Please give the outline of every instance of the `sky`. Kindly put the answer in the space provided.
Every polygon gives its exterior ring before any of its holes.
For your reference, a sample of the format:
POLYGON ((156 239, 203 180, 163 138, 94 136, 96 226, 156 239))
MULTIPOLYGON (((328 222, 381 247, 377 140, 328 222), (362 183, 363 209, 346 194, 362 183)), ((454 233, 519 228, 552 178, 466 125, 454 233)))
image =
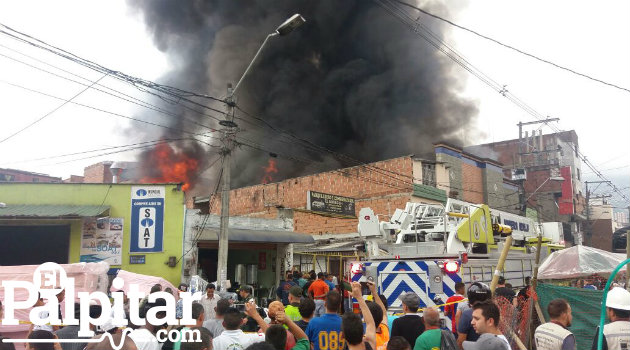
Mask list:
MULTIPOLYGON (((65 105, 14 137, 2 140, 60 106, 64 102, 25 89, 35 90, 66 99, 82 92, 74 101, 130 117, 138 107, 93 90, 81 85, 58 78, 15 61, 19 60, 82 82, 81 76, 92 81, 102 78, 100 74, 0 35, 0 166, 44 173, 65 178, 72 174, 81 175, 84 167, 102 160, 134 160, 133 152, 90 158, 92 152, 61 157, 56 156, 127 144, 136 130, 139 134, 147 127, 120 117, 69 104, 65 105), (74 77, 27 58, 24 54, 79 75, 74 77)), ((448 13, 436 13, 458 24, 542 58, 625 88, 630 88, 630 2, 624 0, 582 1, 519 1, 489 0, 481 1, 443 0, 448 13)), ((630 128, 630 93, 595 82, 535 60, 457 28, 452 28, 443 38, 472 64, 542 115, 560 118, 557 128, 577 131, 582 152, 610 179, 630 197, 630 157, 628 135, 630 128)), ((174 65, 153 44, 140 15, 130 10, 124 1, 42 1, 0 1, 0 23, 110 68, 149 80, 157 80, 174 65)), ((459 67, 454 67, 454 73, 466 80, 461 95, 477 102, 479 109, 477 127, 481 136, 464 141, 471 144, 518 138, 517 122, 533 121, 533 117, 459 67)), ((100 83, 135 97, 146 99, 146 94, 106 76, 100 83)), ((586 180, 598 180, 584 165, 582 170, 586 180)), ((423 21, 429 22, 437 20, 409 10, 423 21)), ((614 201, 615 205, 626 206, 630 204, 614 201)), ((545 134, 553 131, 548 127, 543 127, 545 134)))

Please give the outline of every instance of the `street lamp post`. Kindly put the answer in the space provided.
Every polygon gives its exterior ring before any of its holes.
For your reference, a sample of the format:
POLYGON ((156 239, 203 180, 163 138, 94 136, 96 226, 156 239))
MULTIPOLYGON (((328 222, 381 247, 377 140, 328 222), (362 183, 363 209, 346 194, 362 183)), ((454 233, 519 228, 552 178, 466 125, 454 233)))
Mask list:
POLYGON ((250 70, 270 38, 278 35, 283 36, 288 34, 298 27, 305 23, 305 19, 299 14, 295 14, 284 22, 273 32, 268 35, 263 42, 257 52, 240 78, 234 88, 229 83, 227 94, 225 101, 227 108, 226 118, 218 123, 223 126, 222 135, 223 146, 221 152, 223 157, 222 170, 222 179, 221 208, 218 252, 217 275, 217 288, 223 289, 227 276, 227 265, 229 238, 229 232, 228 228, 229 222, 230 179, 231 153, 233 147, 237 124, 233 120, 234 108, 236 105, 234 97, 243 80, 250 70))

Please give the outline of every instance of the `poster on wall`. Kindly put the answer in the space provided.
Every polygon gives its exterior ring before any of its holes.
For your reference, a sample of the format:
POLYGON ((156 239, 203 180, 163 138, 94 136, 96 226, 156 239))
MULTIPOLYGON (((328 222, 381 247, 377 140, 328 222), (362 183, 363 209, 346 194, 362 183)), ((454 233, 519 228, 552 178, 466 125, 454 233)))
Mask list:
POLYGON ((83 219, 82 226, 82 233, 80 253, 80 262, 97 262, 104 261, 112 265, 121 265, 122 261, 123 225, 124 221, 123 218, 112 218, 108 217, 100 218, 91 217, 83 219))
POLYGON ((164 212, 165 198, 165 187, 159 186, 132 186, 131 195, 131 212, 130 235, 130 253, 150 253, 163 251, 164 212))

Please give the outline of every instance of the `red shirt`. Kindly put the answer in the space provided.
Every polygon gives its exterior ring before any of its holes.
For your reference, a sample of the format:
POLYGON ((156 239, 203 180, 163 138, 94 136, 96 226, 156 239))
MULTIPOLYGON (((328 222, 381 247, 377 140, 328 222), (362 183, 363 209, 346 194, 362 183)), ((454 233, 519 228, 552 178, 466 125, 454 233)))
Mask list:
POLYGON ((455 317, 457 310, 458 303, 454 303, 465 299, 463 295, 455 294, 447 299, 446 302, 447 304, 452 303, 454 304, 446 305, 444 308, 444 314, 451 318, 452 322, 452 331, 456 333, 456 324, 455 317))

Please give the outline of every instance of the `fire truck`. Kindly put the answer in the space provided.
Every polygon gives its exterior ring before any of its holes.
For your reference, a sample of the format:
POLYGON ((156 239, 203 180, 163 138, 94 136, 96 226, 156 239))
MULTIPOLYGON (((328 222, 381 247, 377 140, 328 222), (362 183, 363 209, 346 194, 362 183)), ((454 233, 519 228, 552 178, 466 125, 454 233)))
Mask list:
MULTIPOLYGON (((377 283, 379 294, 384 294, 391 310, 401 309, 400 293, 412 291, 420 296, 422 307, 439 305, 455 293, 455 284, 460 281, 467 284, 477 281, 490 284, 508 235, 512 235, 512 243, 503 270, 497 272, 515 287, 523 286, 525 277, 532 276, 535 265, 535 251, 539 233, 542 237, 541 262, 550 251, 565 248, 561 231, 550 229, 548 233, 542 232, 543 227, 529 218, 490 208, 485 204, 475 204, 449 198, 445 205, 408 202, 404 210, 398 208, 388 221, 380 221, 371 208, 362 208, 359 213, 358 232, 365 242, 366 260, 349 262, 348 271, 351 281, 372 281, 377 283)), ((546 223, 545 227, 555 227, 546 223)), ((450 326, 448 319, 445 325, 450 326)))

